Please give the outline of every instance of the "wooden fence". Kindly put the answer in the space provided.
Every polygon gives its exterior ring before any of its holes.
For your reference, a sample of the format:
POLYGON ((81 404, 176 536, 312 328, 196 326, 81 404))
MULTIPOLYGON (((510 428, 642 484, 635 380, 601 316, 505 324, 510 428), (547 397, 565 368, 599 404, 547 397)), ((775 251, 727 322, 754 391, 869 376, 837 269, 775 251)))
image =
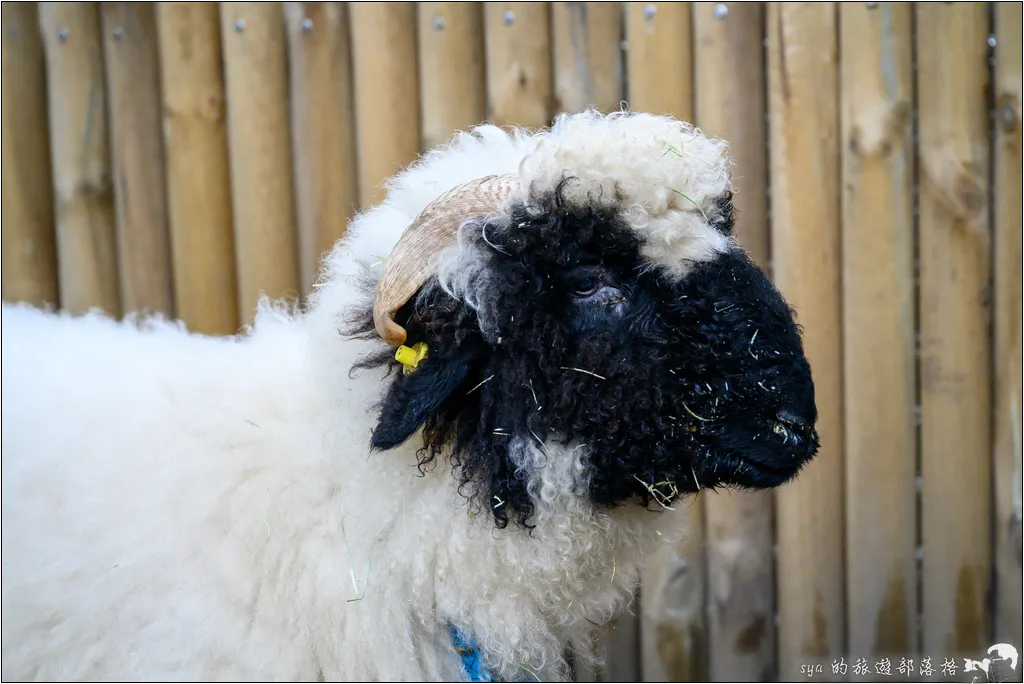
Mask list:
POLYGON ((817 385, 823 452, 796 482, 774 493, 701 495, 692 503, 693 535, 649 563, 635 614, 598 633, 610 651, 604 671, 579 673, 580 679, 742 681, 832 677, 831 664, 842 657, 852 679, 862 657, 873 675, 887 656, 895 678, 902 657, 940 662, 957 654, 979 658, 997 640, 1022 648, 1021 435, 1022 374, 1021 3, 402 3, 3 3, 3 7, 2 297, 52 303, 77 313, 95 305, 114 313, 150 309, 178 316, 196 331, 231 334, 249 316, 260 293, 296 297, 309 291, 321 253, 342 233, 353 212, 382 198, 380 181, 458 129, 482 120, 542 127, 557 111, 591 106, 669 112, 731 142, 735 157, 741 243, 771 274, 799 313, 817 385))

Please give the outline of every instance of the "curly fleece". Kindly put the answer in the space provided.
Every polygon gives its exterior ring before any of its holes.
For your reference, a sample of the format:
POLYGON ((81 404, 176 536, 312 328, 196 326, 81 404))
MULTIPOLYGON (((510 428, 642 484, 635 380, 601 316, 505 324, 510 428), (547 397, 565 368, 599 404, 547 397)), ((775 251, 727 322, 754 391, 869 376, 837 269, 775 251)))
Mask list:
MULTIPOLYGON (((375 408, 403 376, 380 368, 352 368, 382 350, 380 342, 343 336, 399 236, 426 204, 453 186, 494 173, 521 173, 532 198, 552 197, 564 175, 602 184, 593 212, 595 233, 588 239, 576 212, 545 219, 521 196, 530 231, 501 233, 507 251, 533 244, 538 258, 503 265, 519 277, 518 290, 497 293, 519 308, 533 284, 527 276, 556 256, 537 241, 565 228, 565 243, 621 249, 622 266, 639 262, 647 298, 681 291, 694 273, 710 292, 732 250, 720 229, 727 211, 722 148, 666 117, 582 115, 562 117, 551 131, 530 134, 484 126, 462 134, 391 180, 386 201, 359 216, 327 257, 309 309, 301 312, 265 301, 245 334, 229 339, 206 338, 164 321, 116 322, 98 314, 77 318, 2 305, 3 679, 456 681, 462 664, 451 643, 451 627, 475 635, 488 668, 502 679, 566 679, 565 650, 586 656, 591 630, 628 606, 645 552, 684 533, 685 511, 599 503, 639 491, 616 478, 644 455, 617 450, 634 426, 598 425, 590 402, 575 401, 563 418, 551 403, 543 410, 509 375, 517 365, 537 371, 538 401, 570 400, 580 390, 610 396, 635 350, 600 332, 576 349, 555 350, 560 338, 548 337, 542 350, 523 336, 565 330, 491 307, 486 282, 447 271, 447 283, 425 291, 422 302, 457 303, 452 327, 436 308, 419 316, 421 329, 463 339, 467 346, 525 344, 547 360, 511 360, 494 386, 483 384, 458 411, 434 417, 428 428, 490 451, 458 453, 465 469, 420 468, 422 440, 411 438, 382 453, 371 452, 370 437, 381 430, 375 408), (476 410, 496 427, 499 384, 522 402, 509 413, 510 428, 530 427, 509 437, 474 435, 464 417, 476 410), (501 528, 461 496, 507 496, 509 516, 529 513, 530 529, 501 528), (587 375, 552 367, 564 363, 609 373, 601 388, 587 375), (573 159, 544 162, 554 135, 573 159), (643 212, 634 235, 622 232, 630 212, 643 212), (659 164, 670 189, 642 174, 659 164), (599 440, 613 448, 606 457, 592 446, 599 440), (625 356, 596 359, 603 349, 625 356)), ((659 353, 720 347, 659 329, 684 323, 697 309, 646 319, 656 337, 644 344, 659 353)), ((664 400, 645 390, 650 419, 630 407, 628 417, 653 435, 669 428, 664 400)), ((439 266, 488 262, 469 229, 462 250, 439 256, 439 266)), ((657 452, 638 476, 655 480, 681 470, 657 452)), ((564 198, 575 206, 583 186, 564 185, 564 198)), ((736 451, 761 441, 737 432, 736 451)), ((474 359, 463 383, 482 373, 474 359)), ((766 451, 778 456, 782 435, 766 451)), ((712 411, 695 399, 694 413, 712 411)), ((494 228, 512 226, 495 216, 494 228)))

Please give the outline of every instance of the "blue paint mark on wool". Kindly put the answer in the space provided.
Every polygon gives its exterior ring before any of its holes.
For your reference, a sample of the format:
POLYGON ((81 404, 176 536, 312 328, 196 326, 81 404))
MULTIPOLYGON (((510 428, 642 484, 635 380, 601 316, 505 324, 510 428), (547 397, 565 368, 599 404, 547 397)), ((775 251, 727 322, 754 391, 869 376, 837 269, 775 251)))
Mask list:
POLYGON ((474 639, 466 635, 452 624, 450 628, 453 644, 462 659, 463 671, 470 682, 494 682, 499 680, 494 679, 487 667, 483 662, 479 647, 474 639))

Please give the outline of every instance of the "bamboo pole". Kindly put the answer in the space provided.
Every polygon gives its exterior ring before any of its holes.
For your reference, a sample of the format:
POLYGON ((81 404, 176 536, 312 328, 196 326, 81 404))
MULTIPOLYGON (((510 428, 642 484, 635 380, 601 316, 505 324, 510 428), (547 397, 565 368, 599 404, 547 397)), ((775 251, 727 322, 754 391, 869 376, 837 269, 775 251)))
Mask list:
POLYGON ((407 2, 370 2, 349 4, 352 54, 356 130, 358 135, 358 184, 361 204, 365 209, 385 198, 383 182, 415 160, 420 150, 419 84, 417 62, 415 6, 407 2))
POLYGON ((2 297, 9 302, 25 301, 38 306, 59 304, 49 135, 47 123, 46 72, 36 3, 2 3, 2 29, 2 202, 2 297))
POLYGON ((157 16, 162 88, 169 226, 172 251, 174 296, 177 314, 191 330, 207 334, 229 334, 235 332, 239 323, 224 88, 222 69, 219 11, 215 3, 157 3, 157 16))
MULTIPOLYGON (((693 4, 694 44, 702 47, 694 53, 695 122, 706 134, 728 140, 733 161, 734 204, 740 221, 735 229, 740 244, 763 269, 768 267, 767 191, 764 57, 762 44, 764 8, 758 3, 731 4, 724 15, 716 2, 693 4)), ((709 675, 711 681, 762 681, 773 678, 775 666, 773 547, 773 497, 771 492, 735 492, 718 492, 704 499, 706 517, 709 675)))
POLYGON ((774 279, 796 312, 804 331, 804 346, 814 377, 821 448, 818 455, 792 483, 777 492, 779 674, 784 682, 801 674, 800 667, 808 663, 828 665, 827 656, 843 653, 845 641, 843 544, 844 530, 843 493, 843 406, 840 232, 838 71, 836 36, 836 7, 831 3, 770 3, 767 18, 772 200, 772 247, 774 279))
POLYGON ((299 284, 289 120, 286 46, 281 8, 277 3, 239 2, 221 4, 221 29, 226 83, 234 233, 238 275, 239 309, 243 323, 251 318, 262 293, 272 298, 297 298, 299 284))
POLYGON ((991 523, 991 394, 990 311, 991 241, 988 206, 989 194, 987 8, 979 3, 917 5, 917 26, 919 119, 921 388, 923 596, 923 652, 978 657, 989 644, 988 596, 992 566, 991 523))
POLYGON ((551 72, 550 23, 548 3, 528 2, 487 2, 484 10, 487 51, 487 68, 488 118, 498 125, 513 125, 534 128, 549 125, 552 114, 553 96, 551 72))
POLYGON ((1001 2, 996 8, 995 121, 995 264, 995 446, 994 479, 996 510, 996 558, 995 633, 993 641, 1024 645, 1022 633, 1022 484, 1022 408, 1024 404, 1024 388, 1022 384, 1022 261, 1022 117, 1022 4, 1001 2))
POLYGON ((292 135, 295 159, 295 193, 297 205, 299 261, 303 294, 308 294, 316 279, 321 258, 343 234, 358 205, 355 138, 352 110, 352 92, 348 13, 344 3, 288 2, 285 7, 290 58, 292 135))
POLYGON ((121 312, 114 216, 107 128, 106 93, 98 6, 94 3, 69 3, 40 3, 40 26, 46 56, 50 142, 61 307, 73 313, 82 313, 95 306, 116 317, 121 312))
POLYGON ((121 297, 124 312, 158 312, 170 316, 174 314, 171 262, 168 232, 161 122, 160 82, 154 4, 147 2, 104 2, 101 7, 111 138, 111 156, 115 191, 115 205, 121 297))
POLYGON ((422 125, 423 145, 429 148, 447 142, 456 130, 466 130, 484 120, 486 104, 486 87, 484 73, 483 13, 481 4, 476 2, 426 2, 417 4, 417 19, 419 50, 419 75, 421 88, 422 125))
POLYGON ((578 111, 591 106, 606 113, 617 110, 624 98, 624 87, 621 43, 623 38, 622 9, 618 3, 598 2, 553 2, 551 6, 555 100, 554 105, 556 111, 578 111))
POLYGON ((628 99, 631 110, 661 114, 670 114, 679 119, 690 121, 693 115, 692 47, 691 36, 691 8, 689 2, 628 2, 626 6, 626 25, 628 90, 628 99))

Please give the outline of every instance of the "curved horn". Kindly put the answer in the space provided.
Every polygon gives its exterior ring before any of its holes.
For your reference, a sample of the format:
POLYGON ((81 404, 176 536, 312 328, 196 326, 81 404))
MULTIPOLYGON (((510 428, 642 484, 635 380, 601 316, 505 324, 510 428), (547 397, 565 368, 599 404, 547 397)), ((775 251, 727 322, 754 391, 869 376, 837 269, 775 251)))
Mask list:
POLYGON ((390 345, 401 346, 406 338, 406 330, 394 321, 394 315, 417 291, 433 273, 432 256, 455 242, 460 224, 466 219, 485 216, 495 211, 518 185, 516 177, 511 175, 499 175, 478 179, 452 189, 425 207, 405 231, 391 252, 377 285, 373 309, 374 325, 380 337, 390 345))

